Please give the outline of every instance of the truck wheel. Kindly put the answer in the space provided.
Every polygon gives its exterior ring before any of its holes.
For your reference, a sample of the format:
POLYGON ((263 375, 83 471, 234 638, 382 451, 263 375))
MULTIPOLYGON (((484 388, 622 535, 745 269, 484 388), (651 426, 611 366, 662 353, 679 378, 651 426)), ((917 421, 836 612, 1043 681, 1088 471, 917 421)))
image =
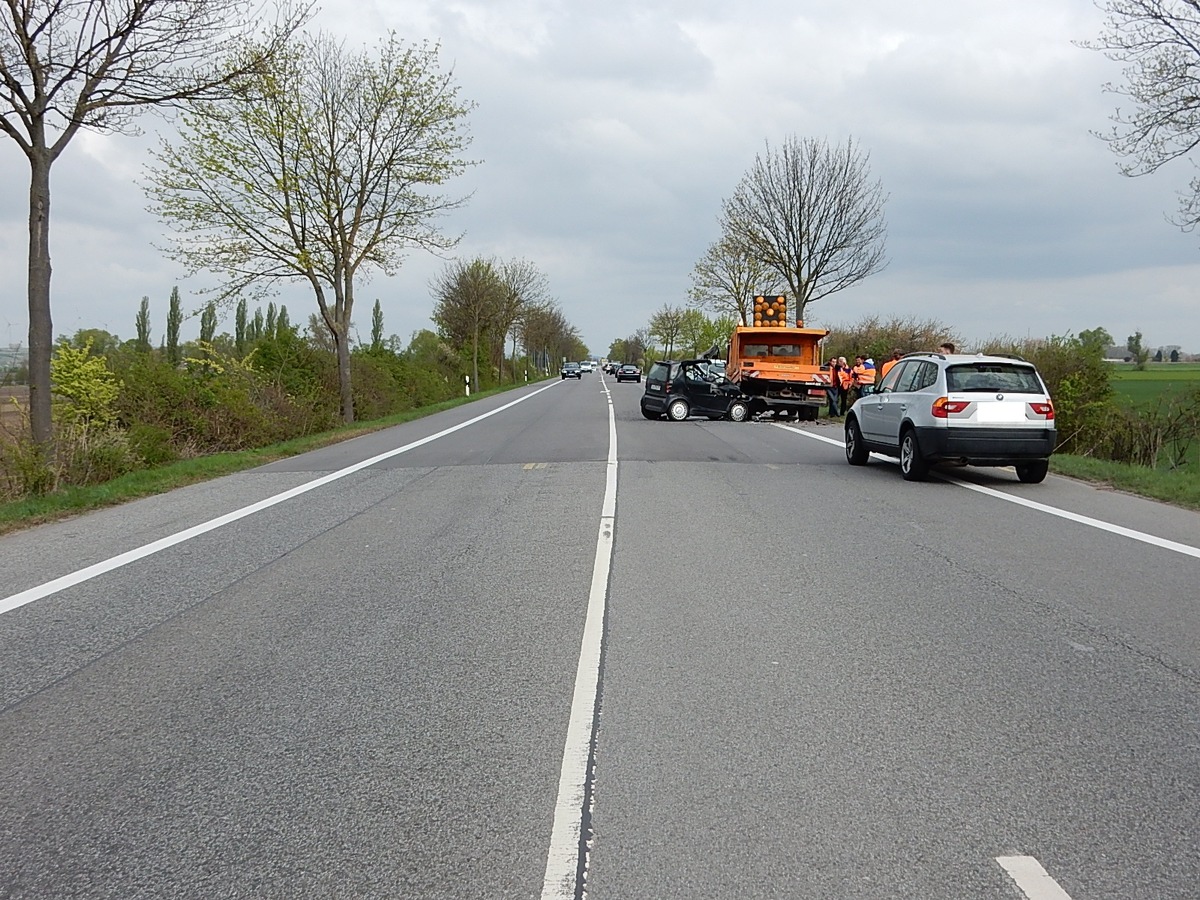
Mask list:
POLYGON ((733 402, 730 406, 728 412, 728 418, 735 422, 743 422, 749 417, 749 406, 744 402, 739 400, 733 402))
POLYGON ((901 437, 900 450, 900 465, 901 473, 905 480, 914 481, 921 481, 925 479, 928 471, 928 464, 923 458, 915 432, 912 428, 908 428, 901 437))
POLYGON ((845 445, 847 461, 851 465, 859 466, 866 465, 868 461, 869 452, 863 440, 860 428, 856 419, 850 418, 845 425, 845 445))
POLYGON ((674 421, 683 421, 688 418, 690 411, 687 401, 680 398, 671 401, 667 408, 667 414, 670 419, 674 421))

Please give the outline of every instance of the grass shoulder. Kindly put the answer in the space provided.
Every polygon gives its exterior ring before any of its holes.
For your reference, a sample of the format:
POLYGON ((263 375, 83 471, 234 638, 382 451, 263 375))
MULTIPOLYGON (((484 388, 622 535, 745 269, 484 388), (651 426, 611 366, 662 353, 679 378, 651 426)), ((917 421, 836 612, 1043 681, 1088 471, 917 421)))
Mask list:
POLYGON ((264 465, 450 409, 525 385, 510 385, 481 392, 469 398, 465 396, 371 421, 354 423, 316 434, 257 449, 215 454, 176 462, 156 468, 135 471, 101 484, 71 487, 46 495, 0 504, 0 534, 64 519, 83 513, 116 505, 264 465))
POLYGON ((1051 472, 1090 482, 1107 485, 1113 488, 1184 508, 1200 510, 1200 472, 1192 471, 1154 469, 1122 463, 1066 454, 1057 454, 1051 457, 1051 472))

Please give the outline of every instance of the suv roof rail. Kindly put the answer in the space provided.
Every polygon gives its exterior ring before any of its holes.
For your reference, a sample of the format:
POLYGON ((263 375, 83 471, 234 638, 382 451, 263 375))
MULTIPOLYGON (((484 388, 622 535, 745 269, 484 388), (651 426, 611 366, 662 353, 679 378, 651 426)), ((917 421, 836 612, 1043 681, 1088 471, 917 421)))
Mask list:
POLYGON ((915 357, 933 357, 941 359, 946 359, 945 355, 939 352, 933 351, 914 351, 905 354, 902 358, 915 357))
POLYGON ((1023 362, 1028 362, 1028 360, 1018 354, 999 352, 984 353, 984 355, 1002 358, 1007 358, 1023 362))

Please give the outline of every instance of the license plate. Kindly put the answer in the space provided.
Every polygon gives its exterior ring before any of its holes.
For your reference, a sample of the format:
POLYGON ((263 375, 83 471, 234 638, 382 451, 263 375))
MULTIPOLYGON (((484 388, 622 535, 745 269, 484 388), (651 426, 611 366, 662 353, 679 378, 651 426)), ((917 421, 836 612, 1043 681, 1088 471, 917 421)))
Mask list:
POLYGON ((997 423, 1020 422, 1024 421, 1025 403, 1012 403, 999 401, 991 402, 977 402, 976 421, 986 423, 997 423))
POLYGON ((661 387, 657 385, 648 385, 648 389, 651 391, 657 392, 661 391, 661 387))

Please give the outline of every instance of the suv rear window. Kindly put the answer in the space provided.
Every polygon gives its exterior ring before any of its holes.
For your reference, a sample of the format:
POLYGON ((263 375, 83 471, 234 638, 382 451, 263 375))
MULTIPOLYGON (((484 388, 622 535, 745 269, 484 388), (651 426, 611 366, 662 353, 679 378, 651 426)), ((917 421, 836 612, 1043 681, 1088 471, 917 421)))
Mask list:
POLYGON ((1004 392, 1038 394, 1045 392, 1033 366, 989 362, 951 366, 946 371, 948 392, 1004 392))

